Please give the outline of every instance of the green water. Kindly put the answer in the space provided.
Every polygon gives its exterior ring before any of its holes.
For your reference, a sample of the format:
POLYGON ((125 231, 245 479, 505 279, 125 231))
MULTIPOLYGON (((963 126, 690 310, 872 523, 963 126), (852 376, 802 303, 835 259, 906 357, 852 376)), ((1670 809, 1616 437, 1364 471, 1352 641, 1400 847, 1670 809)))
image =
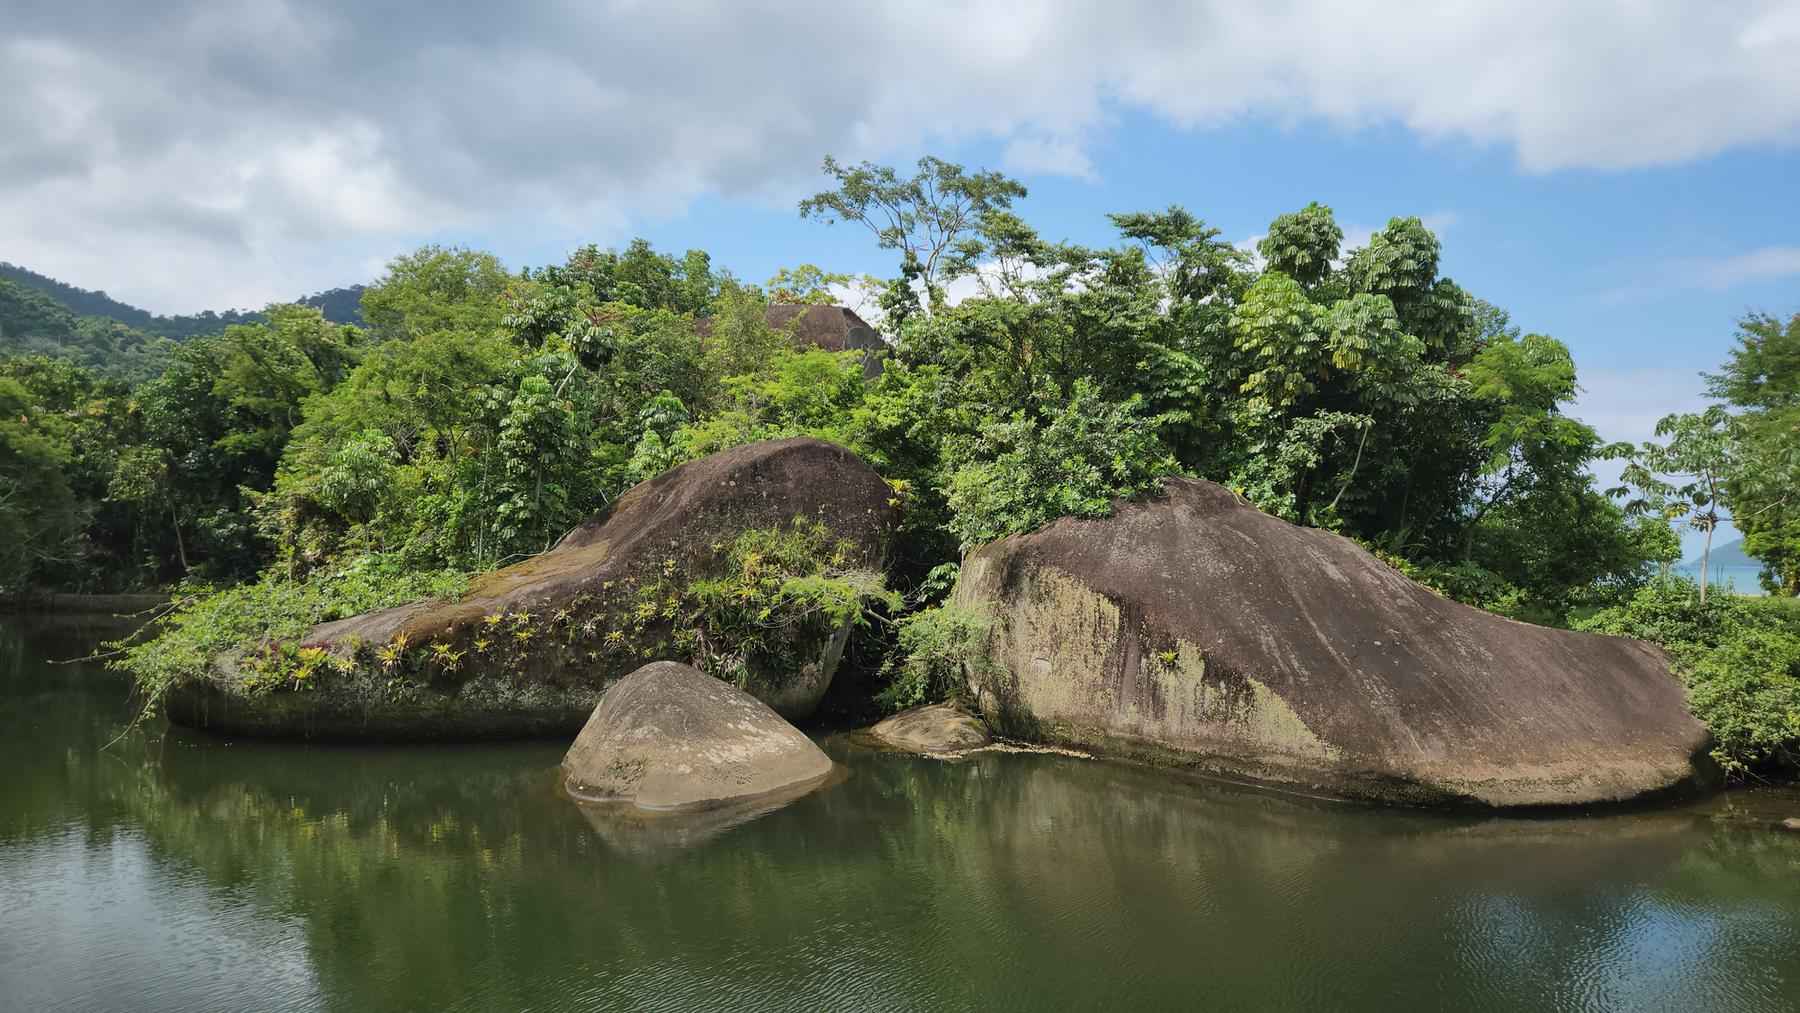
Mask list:
POLYGON ((1052 756, 991 754, 955 764, 869 752, 832 739, 843 779, 807 798, 734 826, 592 817, 556 793, 557 744, 381 749, 230 743, 151 728, 101 752, 129 713, 123 684, 91 666, 49 666, 44 659, 77 654, 91 633, 11 623, 0 634, 0 1010, 1088 1010, 1788 1010, 1800 1005, 1800 836, 1766 828, 1776 816, 1800 814, 1800 794, 1741 793, 1676 811, 1555 820, 1480 820, 1332 805, 1179 780, 1131 767, 1052 756))

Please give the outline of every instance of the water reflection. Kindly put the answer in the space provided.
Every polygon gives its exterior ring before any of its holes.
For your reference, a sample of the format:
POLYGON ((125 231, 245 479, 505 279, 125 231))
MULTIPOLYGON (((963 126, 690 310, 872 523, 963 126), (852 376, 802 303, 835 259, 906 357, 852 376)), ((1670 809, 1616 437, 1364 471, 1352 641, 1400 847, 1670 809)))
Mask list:
POLYGON ((849 776, 848 768, 835 763, 833 769, 820 777, 762 794, 699 808, 675 811, 647 810, 632 803, 570 799, 599 838, 616 854, 651 860, 664 860, 707 842, 732 829, 779 810, 812 793, 842 784, 849 776))
POLYGON ((1149 1008, 1789 1009, 1800 997, 1800 837, 1768 833, 1737 797, 1714 806, 1584 820, 1476 820, 1308 803, 1063 757, 981 754, 952 764, 828 743, 845 779, 782 805, 685 827, 577 807, 556 786, 559 745, 386 749, 233 744, 175 733, 133 737, 109 754, 96 753, 124 716, 120 687, 90 673, 47 669, 20 640, 0 640, 0 756, 15 774, 0 791, 0 995, 32 995, 43 1009, 100 995, 137 1009, 240 1008, 261 982, 273 982, 256 1008, 1044 1009, 1149 1008))

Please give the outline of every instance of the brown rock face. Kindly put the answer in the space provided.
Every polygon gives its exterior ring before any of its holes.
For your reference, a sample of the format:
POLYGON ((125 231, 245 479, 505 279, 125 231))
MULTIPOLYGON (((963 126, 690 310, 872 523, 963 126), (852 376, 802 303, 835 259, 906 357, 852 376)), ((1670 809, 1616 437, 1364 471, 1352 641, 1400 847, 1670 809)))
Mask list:
POLYGON ((875 735, 898 748, 927 753, 952 753, 988 745, 991 739, 984 722, 951 704, 940 703, 920 706, 903 711, 875 724, 870 730, 875 735))
POLYGON ((657 662, 644 666, 609 687, 562 762, 566 789, 582 801, 629 801, 644 809, 679 810, 706 808, 776 793, 791 793, 825 779, 833 763, 814 743, 760 701, 741 690, 681 663, 657 662))
MULTIPOLYGON (((817 520, 854 548, 847 565, 879 569, 896 516, 890 486, 850 451, 820 440, 795 438, 746 445, 688 463, 628 490, 609 512, 571 531, 550 552, 479 577, 460 602, 418 602, 320 625, 309 632, 303 645, 358 659, 358 671, 315 689, 246 696, 223 658, 217 678, 171 693, 170 714, 178 722, 230 733, 363 739, 488 737, 524 734, 567 734, 580 727, 607 685, 641 664, 671 631, 652 623, 642 631, 623 622, 639 589, 716 573, 733 541, 746 530, 785 526, 797 518, 817 520), (398 682, 368 659, 371 649, 397 643, 422 659, 419 671, 398 682), (433 664, 438 644, 461 659, 453 672, 433 664)), ((802 646, 818 659, 798 672, 767 673, 769 703, 793 718, 810 714, 825 691, 844 644, 843 630, 802 646)))
POLYGON ((1632 799, 1705 781, 1707 732, 1692 716, 1660 650, 1638 641, 1526 625, 1452 602, 1410 581, 1347 539, 1265 515, 1214 483, 1171 479, 1150 499, 1119 503, 1109 519, 1061 519, 1042 530, 985 546, 966 561, 956 596, 959 604, 989 608, 1000 620, 988 648, 1001 673, 975 682, 981 706, 1003 733, 1092 747, 1354 798, 1495 806, 1571 805, 1632 799))
MULTIPOLYGON (((832 351, 857 350, 863 352, 862 363, 865 377, 872 378, 880 375, 888 345, 878 332, 848 307, 824 305, 777 304, 766 307, 765 321, 772 329, 789 331, 798 343, 832 351)), ((696 328, 702 335, 711 334, 712 321, 704 318, 696 321, 696 328)))

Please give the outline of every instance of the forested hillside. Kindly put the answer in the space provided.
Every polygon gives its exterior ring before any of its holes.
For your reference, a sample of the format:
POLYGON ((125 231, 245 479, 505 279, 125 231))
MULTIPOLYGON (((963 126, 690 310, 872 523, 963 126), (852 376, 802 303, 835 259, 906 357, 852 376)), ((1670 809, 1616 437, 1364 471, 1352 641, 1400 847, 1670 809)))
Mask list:
POLYGON ((105 375, 134 380, 148 379, 160 370, 173 343, 106 316, 78 316, 43 292, 0 278, 0 355, 39 355, 64 359, 105 375))
MULTIPOLYGON (((217 334, 232 324, 251 323, 265 319, 262 311, 233 310, 177 316, 160 316, 111 298, 105 292, 80 289, 13 264, 0 262, 0 354, 39 354, 64 358, 113 377, 143 380, 161 369, 172 343, 200 335, 217 334)), ((322 291, 299 299, 295 303, 320 309, 328 321, 361 325, 360 300, 364 285, 322 291)))
MULTIPOLYGON (((878 297, 887 368, 865 377, 860 354, 811 348, 767 324, 768 300, 818 301, 847 279, 807 266, 758 287, 731 276, 700 250, 673 257, 640 241, 617 253, 584 246, 558 265, 512 273, 487 253, 431 247, 397 258, 359 300, 366 327, 335 323, 310 306, 285 306, 171 347, 159 373, 130 386, 86 365, 15 355, 0 372, 0 587, 93 590, 182 585, 192 597, 177 630, 132 662, 149 685, 207 654, 198 645, 342 615, 537 553, 634 484, 682 462, 758 439, 807 434, 849 447, 890 481, 906 515, 891 575, 908 604, 881 624, 896 704, 953 690, 960 648, 982 623, 941 603, 963 551, 1066 515, 1097 516, 1173 474, 1217 480, 1270 514, 1351 536, 1440 593, 1516 618, 1653 636, 1717 690, 1707 720, 1730 726, 1733 763, 1787 758, 1800 738, 1800 634, 1783 599, 1755 605, 1654 579, 1680 548, 1672 524, 1714 525, 1734 507, 1773 589, 1794 594, 1800 507, 1786 496, 1800 468, 1792 434, 1800 322, 1753 316, 1715 386, 1720 408, 1664 421, 1661 443, 1612 447, 1567 411, 1579 387, 1574 362, 1562 340, 1531 331, 1439 271, 1440 241, 1417 217, 1398 217, 1352 250, 1329 208, 1316 204, 1274 218, 1253 256, 1183 208, 1112 215, 1117 243, 1096 248, 1044 240, 1014 208, 1027 194, 1015 180, 926 159, 915 176, 826 162, 835 186, 800 205, 803 216, 869 231, 898 261, 878 297), (1602 455, 1627 458, 1628 489, 1599 489, 1589 466, 1602 455), (972 277, 976 296, 952 304, 946 285, 972 277)), ((12 284, 12 325, 83 335, 81 319, 12 284)))

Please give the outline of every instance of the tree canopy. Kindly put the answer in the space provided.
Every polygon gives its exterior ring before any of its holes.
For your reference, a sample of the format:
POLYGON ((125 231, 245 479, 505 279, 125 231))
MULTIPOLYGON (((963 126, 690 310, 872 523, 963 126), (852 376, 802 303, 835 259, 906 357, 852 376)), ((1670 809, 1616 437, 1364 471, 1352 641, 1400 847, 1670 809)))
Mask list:
MULTIPOLYGON (((808 434, 850 447, 891 481, 906 517, 892 576, 918 606, 940 598, 964 550, 1069 515, 1096 515, 1176 474, 1216 480, 1270 513, 1353 537, 1440 592, 1518 618, 1560 625, 1607 609, 1624 626, 1678 550, 1671 521, 1710 529, 1731 516, 1779 592, 1800 591, 1800 372, 1800 318, 1746 317, 1730 360, 1708 381, 1719 408, 1666 420, 1652 443, 1612 447, 1568 411, 1579 389, 1575 362, 1563 340, 1528 329, 1443 274, 1440 240, 1419 218, 1400 216, 1350 250, 1331 208, 1317 202, 1273 218, 1254 255, 1181 206, 1110 215, 1117 238, 1094 247, 1044 238, 1024 216, 1025 186, 1003 175, 924 158, 913 171, 825 160, 830 188, 800 203, 803 218, 858 226, 897 261, 890 279, 855 279, 813 263, 782 270, 763 287, 740 281, 699 250, 668 254, 639 239, 618 250, 581 246, 560 263, 514 272, 483 251, 431 245, 395 258, 360 298, 360 325, 335 322, 314 306, 278 305, 177 343, 70 311, 40 290, 0 279, 0 493, 0 586, 100 589, 202 582, 285 586, 347 573, 411 588, 429 574, 479 572, 541 551, 638 482, 698 457, 753 440, 808 434), (862 352, 819 349, 768 323, 770 302, 826 302, 851 289, 880 293, 868 306, 887 344, 880 373, 865 374, 862 352), (1619 497, 1597 488, 1591 466, 1604 455, 1627 458, 1619 497)), ((980 623, 936 612, 906 636, 936 651, 980 623)), ((907 667, 907 699, 943 680, 937 662, 907 667)), ((1760 649, 1708 661, 1733 674, 1777 656, 1760 649)))

